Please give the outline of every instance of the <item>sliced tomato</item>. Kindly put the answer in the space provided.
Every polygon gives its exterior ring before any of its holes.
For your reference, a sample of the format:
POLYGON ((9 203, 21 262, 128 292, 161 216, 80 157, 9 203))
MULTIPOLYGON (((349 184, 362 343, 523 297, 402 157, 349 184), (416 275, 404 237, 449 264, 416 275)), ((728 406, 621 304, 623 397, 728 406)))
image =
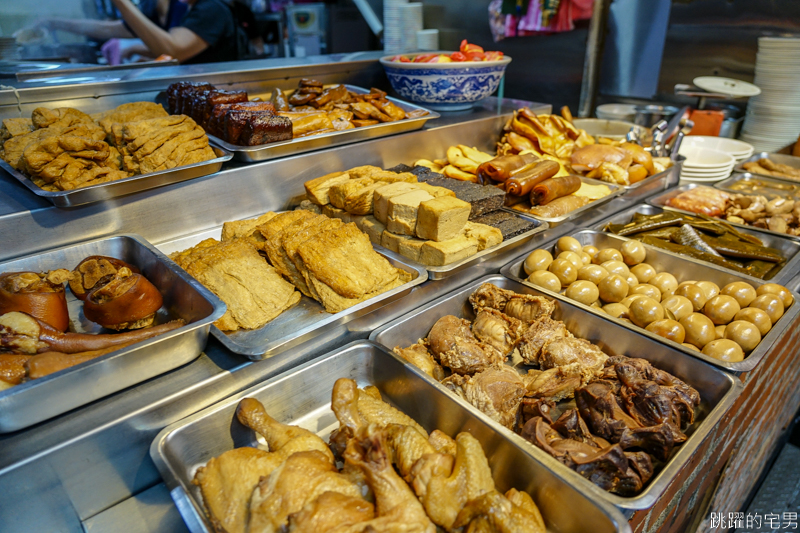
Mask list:
POLYGON ((465 55, 468 61, 483 61, 485 60, 485 56, 484 52, 467 52, 465 55))
POLYGON ((433 63, 445 63, 450 62, 452 61, 450 57, 446 55, 438 55, 433 59, 428 62, 433 63))
POLYGON ((422 54, 417 56, 416 56, 413 61, 413 62, 417 63, 421 63, 430 62, 437 57, 437 54, 422 54))
POLYGON ((468 60, 466 55, 462 52, 458 51, 459 52, 455 52, 450 55, 450 59, 453 61, 459 62, 466 61, 468 60))
POLYGON ((503 59, 504 54, 500 51, 489 51, 491 52, 486 52, 484 55, 484 60, 487 61, 497 61, 503 59))
POLYGON ((484 52, 483 48, 477 45, 469 43, 465 38, 461 43, 460 47, 460 51, 466 54, 468 52, 484 52))
POLYGON ((411 60, 410 59, 406 57, 401 55, 398 55, 391 58, 392 63, 393 62, 411 62, 411 60))

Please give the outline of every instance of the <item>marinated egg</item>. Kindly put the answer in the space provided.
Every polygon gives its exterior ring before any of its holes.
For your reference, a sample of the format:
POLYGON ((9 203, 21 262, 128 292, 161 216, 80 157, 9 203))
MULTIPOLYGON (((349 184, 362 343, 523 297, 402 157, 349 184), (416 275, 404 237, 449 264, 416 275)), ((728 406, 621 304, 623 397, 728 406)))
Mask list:
POLYGON ((627 265, 621 261, 606 261, 600 265, 610 273, 617 274, 625 278, 630 273, 629 269, 627 265))
POLYGON ((729 339, 737 343, 745 353, 751 352, 760 342, 762 337, 760 331, 756 325, 744 320, 735 320, 726 326, 724 338, 729 339))
POLYGON ((602 307, 605 312, 610 315, 617 318, 629 318, 629 309, 624 305, 620 303, 611 303, 605 305, 602 307))
POLYGON ((781 318, 784 312, 783 302, 780 296, 770 293, 766 293, 759 296, 751 302, 750 307, 758 308, 766 312, 770 319, 773 325, 781 318))
POLYGON ((537 271, 547 270, 554 259, 550 252, 542 249, 538 249, 529 254, 524 263, 524 269, 526 274, 529 275, 534 272, 537 271))
POLYGON ((602 280, 598 286, 600 298, 606 303, 614 303, 619 302, 625 298, 628 294, 629 287, 625 279, 617 274, 611 274, 602 280))
POLYGON ((723 287, 720 294, 733 297, 739 304, 741 308, 747 307, 757 296, 756 290, 749 284, 745 282, 732 282, 723 287))
POLYGON ((677 279, 672 274, 665 272, 661 272, 652 278, 649 282, 660 290, 662 294, 674 292, 678 285, 677 279))
POLYGON ((566 287, 571 283, 577 280, 577 276, 578 268, 573 263, 566 259, 562 258, 557 258, 549 266, 548 270, 557 276, 562 286, 566 287))
POLYGON ((630 317, 634 324, 640 327, 647 327, 650 323, 664 319, 664 310, 660 303, 649 297, 643 297, 633 301, 630 306, 630 317))
POLYGON ((635 240, 631 240, 625 242, 620 248, 625 264, 632 266, 642 263, 646 257, 646 251, 644 245, 640 242, 635 240))
POLYGON ((762 309, 751 307, 743 308, 735 315, 734 320, 737 321, 742 320, 747 321, 755 325, 759 330, 762 337, 766 335, 770 330, 772 326, 772 322, 768 314, 762 309))
POLYGON ((556 257, 565 259, 569 261, 574 265, 576 269, 583 268, 584 264, 579 254, 575 252, 568 251, 562 252, 556 257))
POLYGON ((720 339, 725 337, 725 330, 727 326, 725 325, 720 325, 715 327, 716 339, 720 339))
POLYGON ((584 266, 578 270, 578 279, 589 281, 597 285, 610 274, 606 269, 599 265, 590 264, 584 266))
POLYGON ((778 284, 772 283, 768 283, 759 287, 756 291, 758 296, 765 294, 773 294, 778 295, 781 299, 785 309, 791 306, 793 302, 793 297, 788 289, 778 284))
POLYGON ((658 302, 662 301, 661 300, 661 293, 659 289, 652 285, 643 283, 632 287, 630 290, 630 295, 637 294, 642 294, 651 298, 658 302))
POLYGON ((626 297, 622 300, 619 303, 627 308, 631 308, 630 307, 633 302, 634 301, 639 298, 646 297, 646 295, 640 294, 633 294, 635 295, 630 295, 626 297))
POLYGON ((744 358, 744 352, 740 346, 735 342, 729 339, 719 339, 710 342, 704 346, 702 353, 719 360, 729 362, 741 362, 744 358))
POLYGON ((699 281, 695 284, 699 287, 701 287, 706 294, 707 299, 709 300, 720 294, 720 287, 716 284, 712 282, 708 281, 699 281))
POLYGON ((584 280, 579 280, 570 284, 565 293, 567 297, 575 300, 586 305, 590 305, 595 302, 596 302, 599 296, 599 289, 594 283, 584 280))
POLYGON ((601 264, 608 261, 622 261, 623 257, 620 251, 612 248, 607 248, 599 251, 593 257, 593 262, 596 264, 601 264))
POLYGON ((631 273, 635 275, 641 283, 649 283, 652 278, 656 276, 657 272, 655 270, 651 265, 644 263, 639 264, 635 265, 630 269, 631 273))
POLYGON ((661 319, 650 323, 645 329, 660 336, 678 343, 683 343, 685 336, 685 330, 683 326, 675 320, 667 319, 661 319))
POLYGON ((692 313, 679 321, 685 330, 685 342, 693 345, 700 349, 710 342, 716 339, 715 325, 706 315, 699 313, 692 313))
POLYGON ((588 254, 592 257, 595 257, 593 256, 599 252, 598 248, 592 245, 587 245, 583 246, 582 251, 588 254))
POLYGON ((738 303, 733 297, 725 295, 719 295, 707 301, 703 309, 703 313, 707 316, 717 325, 723 325, 729 323, 741 309, 738 303))
POLYGON ((558 239, 556 246, 556 250, 559 252, 570 251, 574 252, 578 252, 582 251, 582 246, 578 240, 573 237, 566 236, 558 239))
POLYGON ((683 296, 673 295, 666 298, 661 302, 663 307, 673 313, 675 319, 679 321, 694 312, 694 308, 692 302, 683 296))
POLYGON ((677 288, 674 294, 677 296, 682 296, 688 299, 692 303, 694 312, 700 311, 703 308, 707 301, 705 293, 702 288, 699 287, 695 284, 683 284, 677 288))
POLYGON ((534 271, 526 280, 538 286, 558 293, 562 287, 561 282, 557 276, 551 272, 547 271, 534 271))

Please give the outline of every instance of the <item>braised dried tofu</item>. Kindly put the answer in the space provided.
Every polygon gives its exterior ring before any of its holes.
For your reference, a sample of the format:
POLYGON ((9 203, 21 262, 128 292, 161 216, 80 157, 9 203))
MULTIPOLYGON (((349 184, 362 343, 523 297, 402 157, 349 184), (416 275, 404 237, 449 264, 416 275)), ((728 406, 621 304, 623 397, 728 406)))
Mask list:
MULTIPOLYGON (((250 237, 257 233, 257 227, 267 222, 276 216, 277 214, 273 212, 268 212, 255 218, 235 221, 231 221, 223 223, 222 233, 221 237, 223 241, 250 237)), ((259 234, 260 240, 263 241, 263 237, 259 234)))
POLYGON ((503 242, 503 235, 500 229, 483 224, 468 221, 464 228, 465 235, 476 240, 478 244, 478 251, 497 245, 503 242))
POLYGON ((297 304, 301 297, 293 285, 282 278, 279 273, 262 258, 253 246, 243 240, 233 240, 195 249, 181 258, 181 262, 188 273, 194 277, 226 303, 228 311, 214 324, 224 331, 234 331, 238 329, 253 329, 258 328, 271 321, 287 309, 297 304))
POLYGON ((433 196, 426 192, 421 190, 415 190, 389 199, 389 206, 386 226, 389 231, 396 234, 414 236, 417 222, 418 210, 420 204, 424 201, 433 199, 433 196))
POLYGON ((404 240, 408 240, 412 238, 411 236, 407 235, 399 235, 385 230, 381 235, 381 240, 380 244, 385 248, 397 253, 399 252, 399 244, 404 240))
POLYGON ((373 216, 366 216, 361 222, 361 229, 366 233, 373 244, 381 245, 382 235, 385 230, 385 225, 380 222, 373 216))
POLYGON ((306 182, 304 185, 308 199, 318 205, 324 206, 330 203, 329 196, 329 191, 332 186, 342 184, 350 180, 351 178, 350 174, 345 172, 334 172, 306 182))
POLYGON ((421 202, 418 209, 416 228, 416 235, 421 238, 437 241, 444 241, 454 238, 461 233, 469 218, 471 207, 469 203, 450 196, 442 196, 421 202))
POLYGON ((373 194, 373 200, 374 206, 373 213, 374 217, 384 225, 387 223, 389 206, 389 200, 393 197, 419 189, 419 184, 404 182, 395 182, 397 183, 384 184, 376 189, 373 194))
POLYGON ((420 262, 426 265, 433 266, 441 266, 465 259, 477 253, 478 249, 477 240, 468 237, 462 234, 450 240, 438 242, 432 241, 428 241, 420 248, 420 262))

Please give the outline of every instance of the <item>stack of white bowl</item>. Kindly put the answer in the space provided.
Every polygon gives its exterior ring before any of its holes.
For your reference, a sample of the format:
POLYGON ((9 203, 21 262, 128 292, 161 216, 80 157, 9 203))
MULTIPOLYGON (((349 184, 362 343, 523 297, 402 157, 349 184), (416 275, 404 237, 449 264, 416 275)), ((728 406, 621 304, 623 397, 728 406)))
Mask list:
POLYGON ((750 99, 741 137, 745 141, 749 142, 759 151, 776 151, 795 142, 800 134, 800 92, 796 89, 800 84, 800 37, 760 37, 757 57, 754 84, 761 88, 761 94, 750 99))
POLYGON ((693 136, 689 135, 682 142, 682 147, 693 147, 703 149, 709 149, 721 151, 733 156, 737 164, 751 157, 754 152, 754 148, 751 144, 741 141, 729 138, 710 136, 693 136))
POLYGON ((686 157, 683 166, 680 177, 683 182, 702 183, 707 184, 722 180, 729 177, 737 160, 730 154, 717 150, 686 145, 684 141, 679 150, 679 154, 686 157))

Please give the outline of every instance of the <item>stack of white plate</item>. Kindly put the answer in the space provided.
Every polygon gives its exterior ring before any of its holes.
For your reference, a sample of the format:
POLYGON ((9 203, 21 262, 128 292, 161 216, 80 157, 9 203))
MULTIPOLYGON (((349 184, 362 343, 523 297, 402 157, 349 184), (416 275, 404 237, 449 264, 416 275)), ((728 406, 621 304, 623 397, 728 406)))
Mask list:
POLYGON ((10 60, 17 59, 18 55, 18 46, 15 38, 9 37, 0 37, 0 60, 10 60))
POLYGON ((754 148, 751 144, 741 141, 723 137, 705 136, 688 136, 683 140, 682 147, 692 147, 702 149, 711 149, 726 153, 734 157, 737 164, 751 157, 754 152, 754 148))
POLYGON ((401 14, 402 36, 402 46, 404 51, 415 50, 417 42, 417 32, 423 29, 423 3, 416 2, 402 5, 400 9, 401 14))
POLYGON ((750 99, 741 138, 750 143, 759 151, 776 151, 795 142, 800 134, 800 92, 796 89, 800 84, 800 37, 760 37, 756 64, 755 84, 761 88, 761 94, 750 99))
POLYGON ((731 155, 721 151, 708 148, 703 148, 682 144, 678 153, 686 157, 683 166, 680 177, 683 182, 708 183, 719 181, 729 177, 737 160, 731 155))
MULTIPOLYGON (((407 47, 403 42, 403 16, 402 12, 403 6, 408 4, 408 0, 384 0, 383 5, 384 45, 384 49, 387 54, 393 54, 403 52, 407 47)), ((411 44, 412 47, 416 42, 411 44)))

